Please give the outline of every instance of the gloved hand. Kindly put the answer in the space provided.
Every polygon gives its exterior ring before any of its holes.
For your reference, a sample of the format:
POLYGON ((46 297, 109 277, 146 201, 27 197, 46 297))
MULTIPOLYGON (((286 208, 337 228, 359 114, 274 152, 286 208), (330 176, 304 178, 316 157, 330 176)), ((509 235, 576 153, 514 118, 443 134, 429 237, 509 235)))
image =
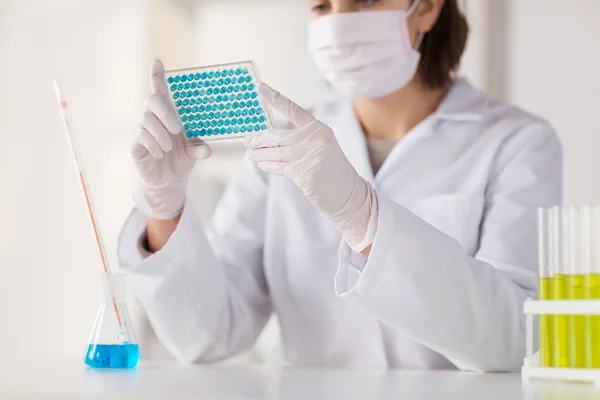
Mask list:
POLYGON ((372 243, 376 233, 378 213, 377 195, 373 189, 356 171, 344 155, 331 128, 318 121, 308 112, 265 84, 259 86, 259 92, 266 103, 289 119, 297 128, 289 130, 279 130, 275 129, 249 136, 246 140, 248 158, 256 162, 262 170, 289 178, 300 188, 314 205, 337 226, 347 242, 354 251, 360 252, 372 243))
POLYGON ((153 60, 150 69, 150 80, 153 93, 146 98, 144 111, 140 127, 131 145, 130 152, 136 166, 138 173, 135 178, 133 190, 133 199, 138 210, 148 217, 164 220, 173 218, 180 214, 184 203, 186 190, 189 174, 197 159, 209 158, 212 152, 209 146, 189 147, 184 146, 183 127, 175 109, 168 96, 168 88, 166 83, 164 66, 160 60, 153 60))

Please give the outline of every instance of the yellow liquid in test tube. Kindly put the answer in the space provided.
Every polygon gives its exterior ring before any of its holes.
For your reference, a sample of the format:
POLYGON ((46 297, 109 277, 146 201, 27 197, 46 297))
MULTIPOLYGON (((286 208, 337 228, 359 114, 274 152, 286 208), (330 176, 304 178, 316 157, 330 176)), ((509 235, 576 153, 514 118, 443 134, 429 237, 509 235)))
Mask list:
MULTIPOLYGON (((600 316, 593 316, 585 316, 588 336, 588 343, 589 355, 587 365, 588 368, 600 368, 600 316)), ((600 274, 590 274, 585 276, 585 292, 587 299, 600 299, 600 274)))
MULTIPOLYGON (((542 367, 551 367, 555 365, 554 352, 554 316, 546 314, 547 315, 540 315, 539 323, 540 347, 540 361, 542 367)), ((553 300, 553 290, 554 282, 552 277, 544 277, 539 279, 539 300, 553 300)))
MULTIPOLYGON (((570 350, 569 331, 569 315, 555 315, 554 318, 554 367, 569 367, 570 363, 569 350, 570 350)), ((562 274, 558 274, 553 277, 554 285, 554 298, 557 300, 564 300, 568 299, 567 280, 567 276, 562 274)))
MULTIPOLYGON (((569 321, 570 357, 570 367, 575 368, 585 368, 587 364, 587 346, 586 323, 586 316, 582 315, 570 315, 569 321)), ((568 289, 568 298, 572 300, 581 300, 585 299, 585 289, 584 285, 585 275, 567 275, 568 289)))

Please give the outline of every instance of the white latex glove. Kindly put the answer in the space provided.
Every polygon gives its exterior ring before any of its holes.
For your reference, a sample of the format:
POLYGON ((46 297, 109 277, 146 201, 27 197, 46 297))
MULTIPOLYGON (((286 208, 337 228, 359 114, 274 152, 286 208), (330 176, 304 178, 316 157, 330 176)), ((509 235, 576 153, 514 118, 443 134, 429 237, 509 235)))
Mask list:
POLYGON ((212 151, 209 146, 189 147, 182 146, 184 142, 183 127, 177 113, 168 96, 168 88, 165 78, 165 70, 161 60, 153 60, 150 67, 150 80, 153 93, 146 98, 144 111, 140 127, 131 145, 130 152, 138 172, 134 180, 133 199, 138 210, 148 217, 165 220, 173 218, 181 213, 184 202, 189 173, 194 166, 196 159, 204 159, 210 157, 212 151))
POLYGON ((355 170, 343 153, 331 128, 318 121, 308 112, 265 84, 259 86, 259 92, 265 102, 288 118, 297 128, 289 130, 279 130, 275 129, 249 136, 246 140, 248 158, 257 162, 261 170, 289 178, 300 188, 314 205, 337 226, 347 242, 354 251, 360 252, 373 242, 377 226, 378 209, 376 192, 355 170))

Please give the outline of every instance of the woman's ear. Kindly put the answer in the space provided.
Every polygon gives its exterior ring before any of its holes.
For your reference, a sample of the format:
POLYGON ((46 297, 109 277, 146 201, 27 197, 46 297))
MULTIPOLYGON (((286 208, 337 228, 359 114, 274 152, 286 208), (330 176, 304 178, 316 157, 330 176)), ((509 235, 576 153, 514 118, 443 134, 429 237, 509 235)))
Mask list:
POLYGON ((441 10, 444 4, 445 0, 421 0, 421 1, 414 14, 418 17, 417 28, 420 33, 426 33, 430 31, 438 20, 441 10))

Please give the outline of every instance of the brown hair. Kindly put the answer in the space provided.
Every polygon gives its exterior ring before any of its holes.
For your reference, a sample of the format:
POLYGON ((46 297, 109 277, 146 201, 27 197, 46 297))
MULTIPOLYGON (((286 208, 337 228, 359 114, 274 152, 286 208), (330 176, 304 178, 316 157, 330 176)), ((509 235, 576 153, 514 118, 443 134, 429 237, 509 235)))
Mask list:
POLYGON ((456 0, 446 0, 441 10, 438 20, 430 31, 426 33, 420 46, 421 58, 418 70, 424 80, 427 87, 434 89, 443 88, 451 83, 459 66, 461 58, 465 48, 469 32, 469 27, 465 16, 460 9, 456 0))

